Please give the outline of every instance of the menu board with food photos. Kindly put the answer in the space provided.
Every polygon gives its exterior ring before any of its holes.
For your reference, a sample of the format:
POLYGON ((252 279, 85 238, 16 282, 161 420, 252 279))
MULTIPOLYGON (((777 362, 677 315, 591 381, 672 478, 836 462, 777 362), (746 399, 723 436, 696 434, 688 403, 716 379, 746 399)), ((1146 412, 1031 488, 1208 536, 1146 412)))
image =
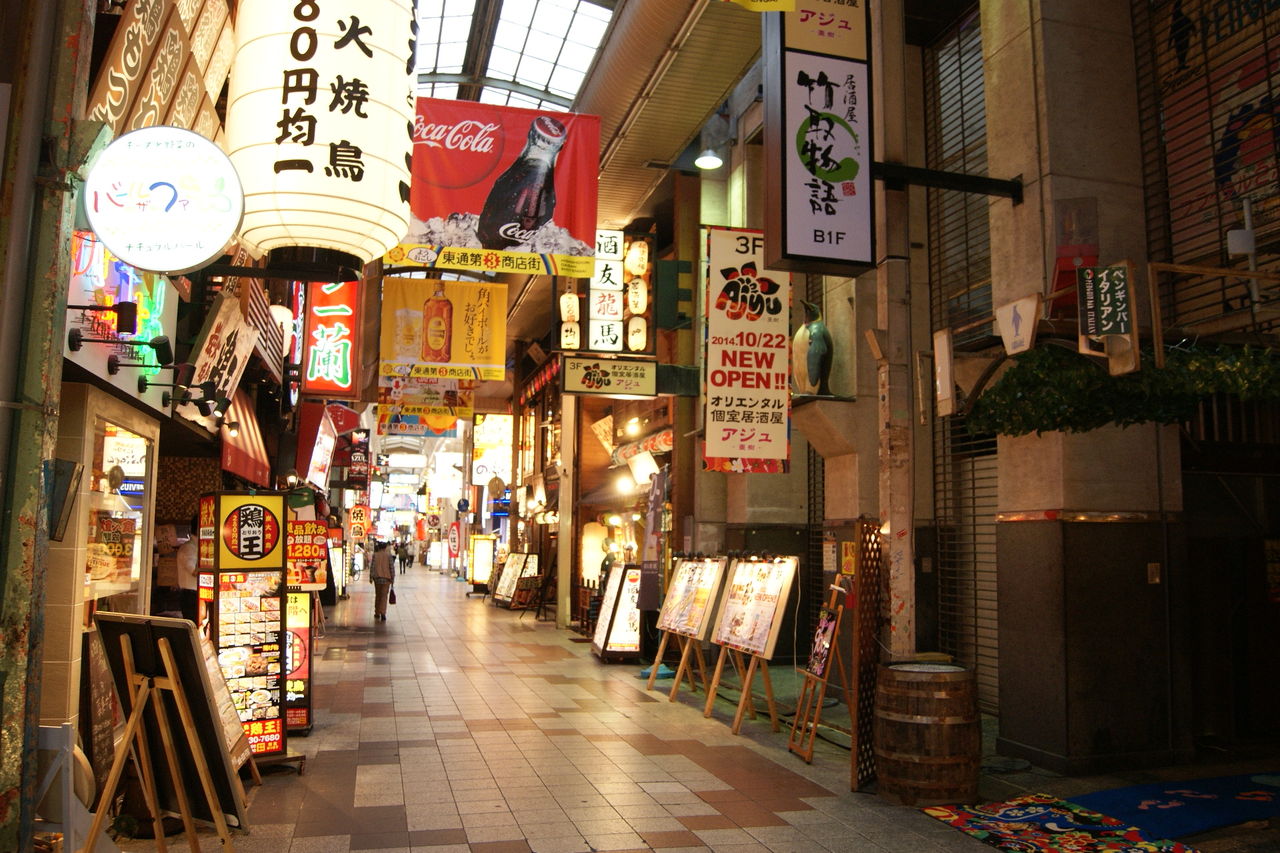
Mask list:
POLYGON ((283 572, 277 571, 222 572, 218 574, 217 634, 216 641, 219 661, 255 758, 283 752, 285 748, 283 679, 284 621, 282 614, 285 590, 283 572))
POLYGON ((510 602, 517 586, 518 581, 522 574, 526 559, 530 555, 518 553, 509 553, 493 593, 494 602, 510 602))

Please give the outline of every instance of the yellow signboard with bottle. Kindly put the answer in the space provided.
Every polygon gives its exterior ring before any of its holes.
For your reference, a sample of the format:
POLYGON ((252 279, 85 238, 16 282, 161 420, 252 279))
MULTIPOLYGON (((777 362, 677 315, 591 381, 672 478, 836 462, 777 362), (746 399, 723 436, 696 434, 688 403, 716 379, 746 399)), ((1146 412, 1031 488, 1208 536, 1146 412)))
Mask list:
POLYGON ((469 380, 501 380, 505 377, 506 285, 475 282, 388 278, 383 281, 379 384, 386 385, 393 381, 434 378, 469 380))

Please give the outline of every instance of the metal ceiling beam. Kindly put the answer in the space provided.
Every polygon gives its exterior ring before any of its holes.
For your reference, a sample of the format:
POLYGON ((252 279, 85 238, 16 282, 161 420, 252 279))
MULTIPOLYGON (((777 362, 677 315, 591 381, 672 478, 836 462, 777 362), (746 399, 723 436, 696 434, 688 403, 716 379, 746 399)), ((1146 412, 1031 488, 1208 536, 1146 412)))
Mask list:
POLYGON ((488 68, 490 55, 502 9, 503 0, 477 0, 473 14, 467 48, 462 67, 461 81, 458 89, 457 100, 479 101, 484 86, 483 77, 488 68))

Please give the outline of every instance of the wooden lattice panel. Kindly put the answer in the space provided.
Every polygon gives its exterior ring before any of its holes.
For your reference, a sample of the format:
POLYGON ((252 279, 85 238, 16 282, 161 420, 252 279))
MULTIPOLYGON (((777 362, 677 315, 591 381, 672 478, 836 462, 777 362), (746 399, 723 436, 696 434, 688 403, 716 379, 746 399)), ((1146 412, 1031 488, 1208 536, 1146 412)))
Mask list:
POLYGON ((851 790, 859 790, 875 777, 875 762, 873 736, 875 695, 880 645, 882 586, 884 579, 879 520, 863 517, 857 521, 858 570, 853 579, 856 605, 852 610, 852 692, 854 700, 851 752, 851 790))

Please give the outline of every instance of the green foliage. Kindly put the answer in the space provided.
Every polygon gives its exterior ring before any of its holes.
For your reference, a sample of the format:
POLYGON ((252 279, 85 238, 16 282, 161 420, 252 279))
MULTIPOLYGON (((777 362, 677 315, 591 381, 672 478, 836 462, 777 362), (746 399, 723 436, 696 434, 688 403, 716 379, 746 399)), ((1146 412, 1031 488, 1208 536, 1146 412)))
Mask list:
POLYGON ((1013 358, 1013 365, 977 399, 966 421, 970 431, 1017 435, 1050 431, 1084 432, 1109 424, 1124 426, 1145 422, 1176 423, 1191 417, 1199 400, 1214 393, 1233 394, 1244 400, 1280 400, 1280 355, 1268 349, 1221 346, 1181 346, 1167 351, 1165 368, 1155 369, 1150 350, 1144 350, 1142 371, 1117 377, 1108 376, 1105 362, 1060 347, 1041 345, 1013 358))

